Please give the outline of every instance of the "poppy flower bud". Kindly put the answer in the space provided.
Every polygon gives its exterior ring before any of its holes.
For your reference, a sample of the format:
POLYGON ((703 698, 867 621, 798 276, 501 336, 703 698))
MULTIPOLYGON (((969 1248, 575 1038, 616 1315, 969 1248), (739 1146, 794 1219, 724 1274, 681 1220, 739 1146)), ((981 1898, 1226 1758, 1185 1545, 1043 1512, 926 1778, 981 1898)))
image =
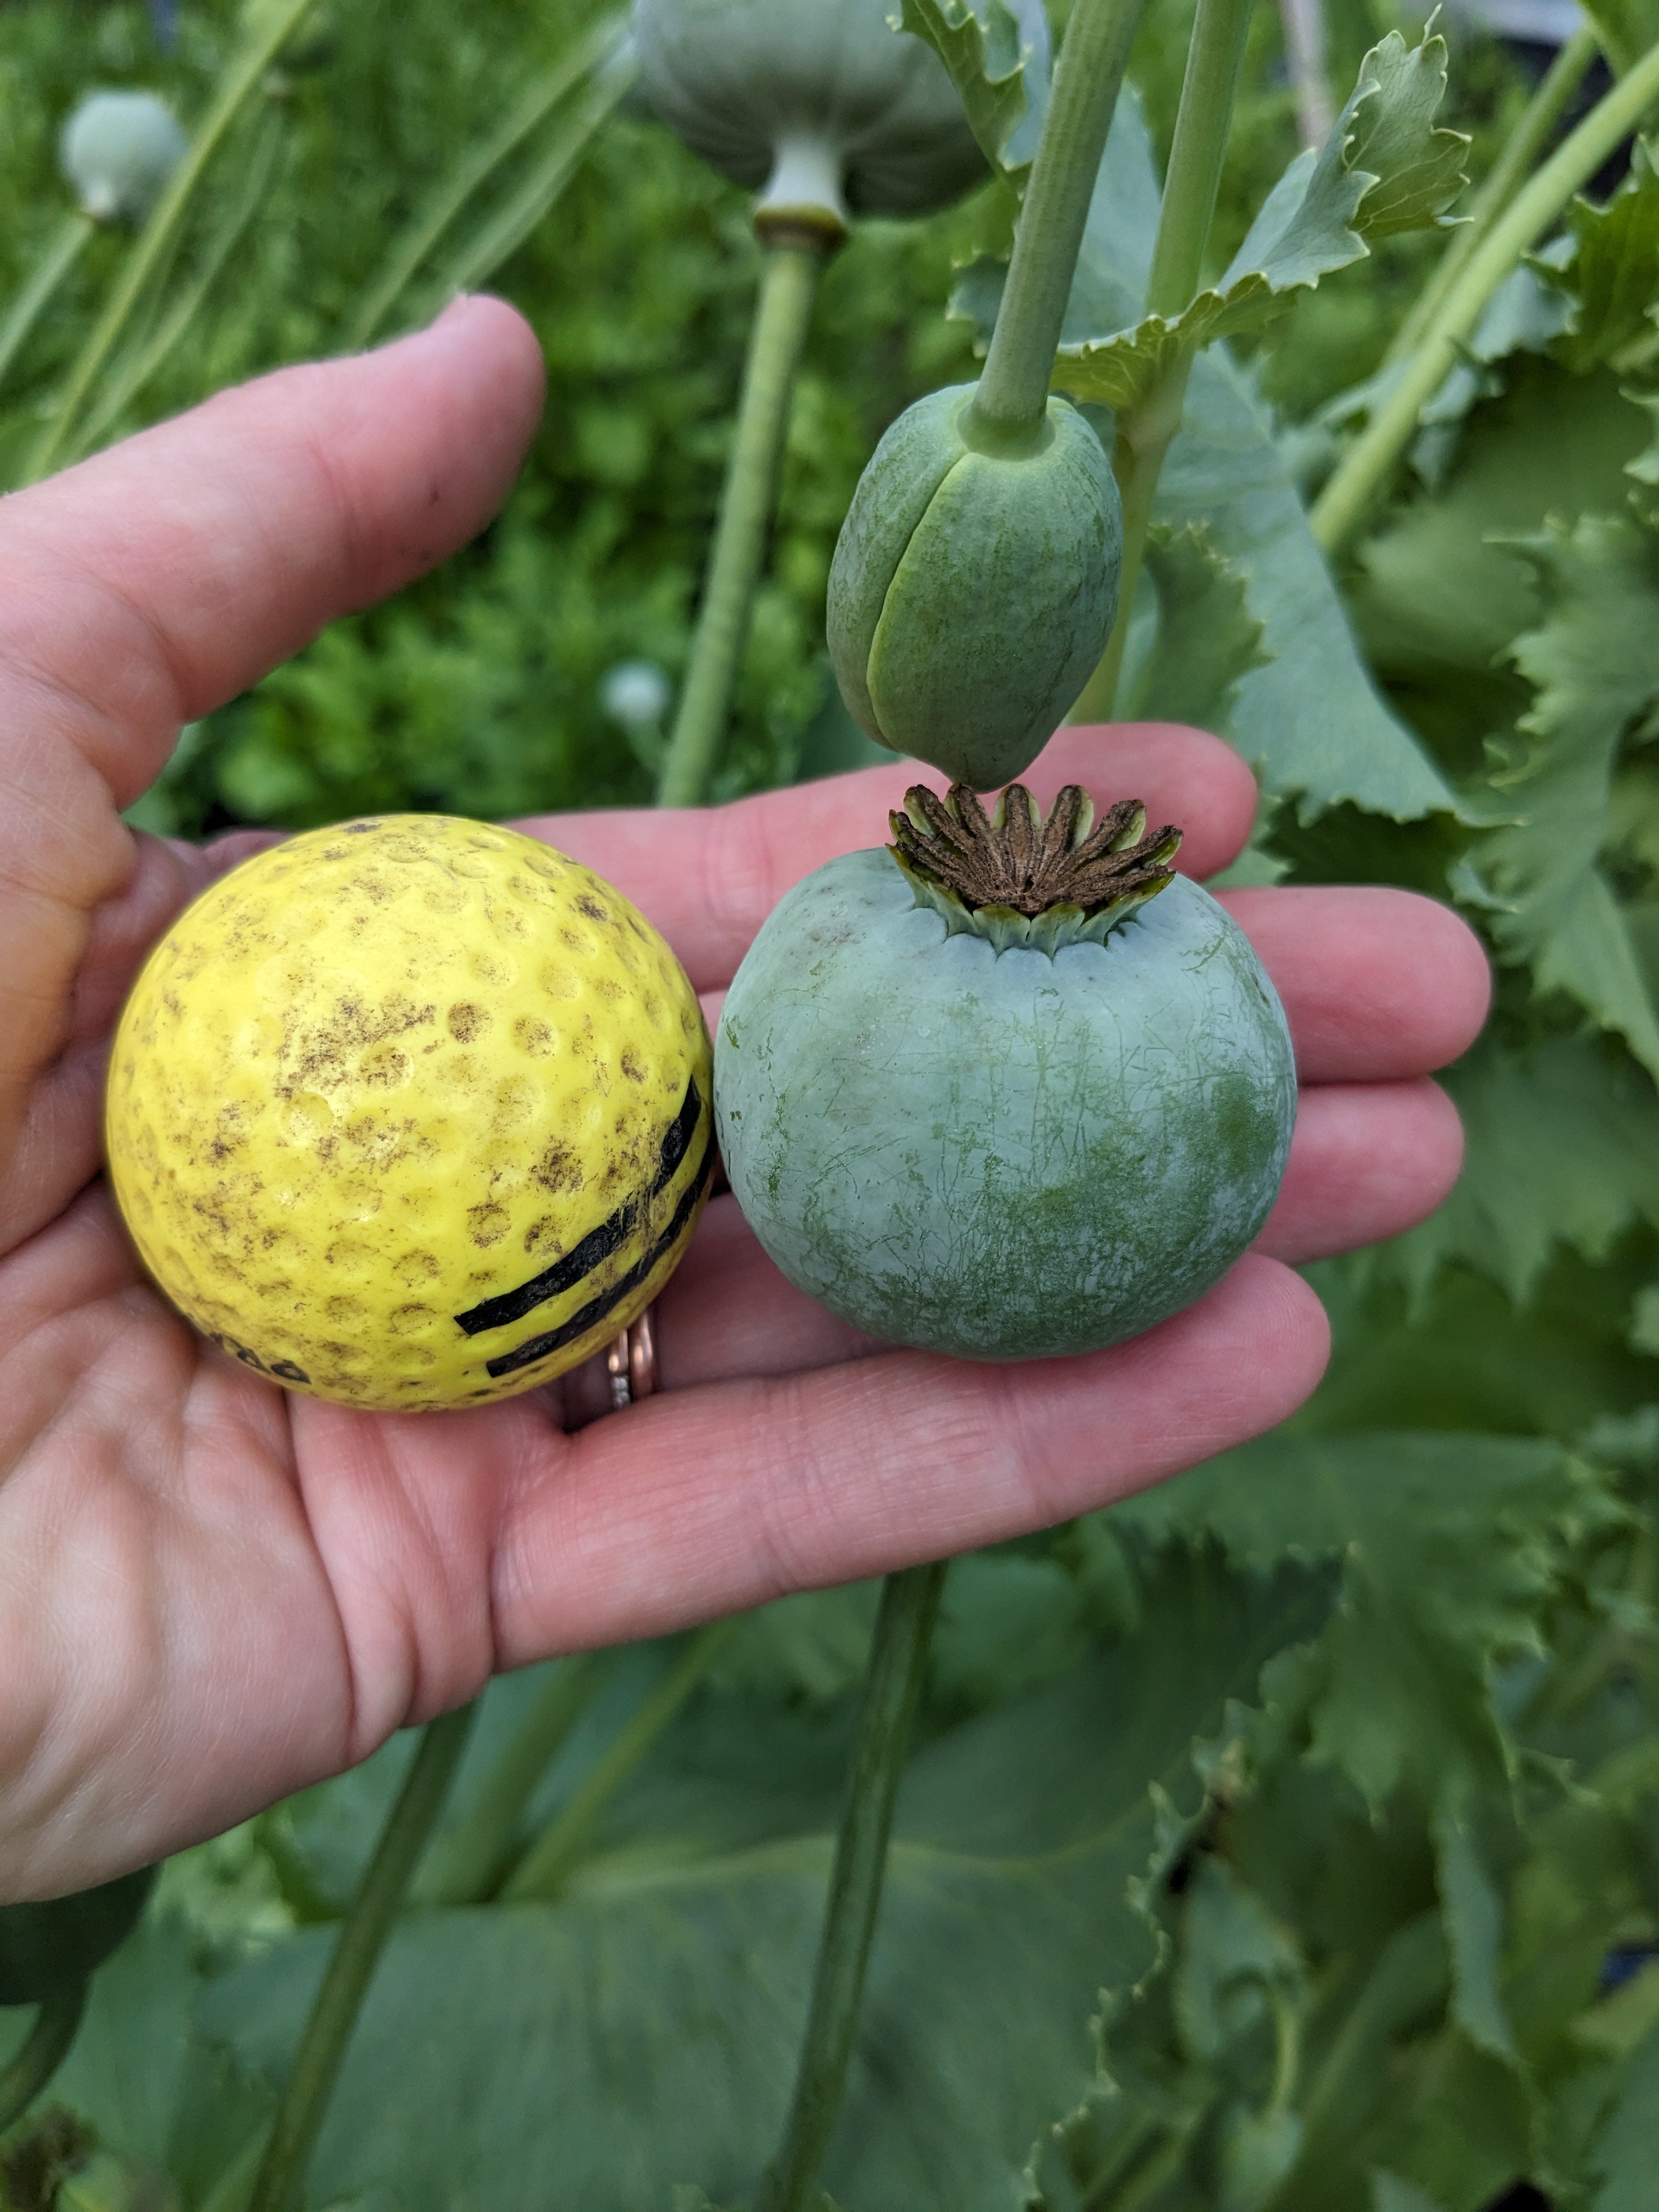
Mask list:
POLYGON ((188 149, 186 137, 171 108, 157 95, 146 91, 124 90, 92 94, 78 105, 64 126, 59 143, 60 164, 87 214, 100 221, 118 220, 131 222, 141 220, 160 196, 188 149))
POLYGON ((1121 504, 1109 459, 1085 418, 1066 401, 1051 397, 1037 441, 1024 452, 981 450, 969 410, 975 386, 942 389, 912 405, 886 432, 860 479, 837 544, 829 581, 828 643, 847 708, 872 737, 981 790, 1001 786, 1024 773, 1076 699, 1104 649, 1116 611, 1122 532, 1121 504))

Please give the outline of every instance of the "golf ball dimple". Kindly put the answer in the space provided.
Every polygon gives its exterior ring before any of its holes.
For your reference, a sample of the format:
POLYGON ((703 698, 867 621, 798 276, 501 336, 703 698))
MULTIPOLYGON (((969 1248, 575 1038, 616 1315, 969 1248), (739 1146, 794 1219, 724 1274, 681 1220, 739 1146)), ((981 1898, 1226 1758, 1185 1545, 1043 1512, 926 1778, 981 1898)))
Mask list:
POLYGON ((709 1043, 692 987, 663 939, 619 892, 580 863, 517 832, 452 817, 393 816, 308 833, 259 854, 222 878, 188 908, 149 955, 117 1027, 106 1091, 106 1148, 114 1195, 146 1267, 180 1312, 236 1358, 292 1388, 370 1409, 416 1411, 471 1405, 536 1386, 591 1356, 641 1312, 679 1261, 700 1212, 713 1160, 709 1043))

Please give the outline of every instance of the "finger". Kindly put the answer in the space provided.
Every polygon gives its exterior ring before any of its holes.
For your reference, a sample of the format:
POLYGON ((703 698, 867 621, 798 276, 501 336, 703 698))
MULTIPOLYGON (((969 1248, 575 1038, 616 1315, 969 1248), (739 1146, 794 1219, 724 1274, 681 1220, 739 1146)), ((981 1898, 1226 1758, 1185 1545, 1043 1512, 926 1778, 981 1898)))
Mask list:
MULTIPOLYGON (((1276 1425, 1308 1395, 1322 1372, 1329 1341, 1322 1308, 1302 1280, 1274 1261, 1251 1256, 1195 1306, 1134 1341, 1092 1356, 1003 1367, 970 1364, 915 1352, 887 1352, 806 1375, 726 1383, 656 1399, 533 1450, 526 1435, 506 1496, 492 1580, 500 1665, 515 1666, 547 1654, 663 1632, 797 1590, 852 1579, 1005 1539, 1099 1506, 1276 1425)), ((440 1416, 400 1425, 397 1447, 414 1485, 466 1483, 471 1451, 465 1428, 440 1416)))
MULTIPOLYGON (((763 921, 790 885, 839 854, 886 842, 889 813, 918 780, 943 791, 947 779, 915 762, 903 761, 710 808, 667 816, 633 811, 535 817, 517 825, 586 863, 625 893, 667 936, 699 990, 726 984, 763 921)), ((1257 799, 1254 780, 1239 757, 1219 739, 1176 724, 1131 724, 1062 730, 1050 743, 1025 780, 1045 807, 1063 783, 1079 781, 1102 804, 1124 796, 1144 799, 1153 825, 1173 821, 1184 830, 1182 871, 1200 878, 1228 865, 1249 835, 1257 799)))
POLYGON ((1304 1091, 1283 1188, 1255 1248, 1287 1263, 1301 1264, 1400 1235, 1427 1217, 1449 1194, 1461 1168, 1463 1149, 1462 1128, 1452 1101, 1431 1079, 1423 1079, 1384 1085, 1335 1085, 1304 1091))
POLYGON ((1425 1074, 1448 1064, 1472 1044, 1484 1021, 1492 994, 1490 969, 1478 939, 1450 908, 1412 892, 1373 887, 1281 887, 1225 892, 1221 901, 1248 933, 1282 998, 1296 1044, 1298 1072, 1305 1082, 1390 1081, 1425 1074))
POLYGON ((0 511, 0 939, 8 951, 0 975, 0 1243, 9 1245, 68 1196, 86 1154, 84 1115, 66 1127, 63 1109, 85 1085, 27 1103, 35 1078, 72 1038, 70 986, 87 950, 94 908, 136 896, 108 925, 116 939, 155 904, 157 881, 136 878, 137 848, 115 811, 146 787, 179 726, 244 688, 333 617, 394 588, 474 533, 504 493, 539 405, 539 356, 526 325, 499 302, 470 301, 415 338, 355 360, 282 372, 233 392, 7 501, 0 511))

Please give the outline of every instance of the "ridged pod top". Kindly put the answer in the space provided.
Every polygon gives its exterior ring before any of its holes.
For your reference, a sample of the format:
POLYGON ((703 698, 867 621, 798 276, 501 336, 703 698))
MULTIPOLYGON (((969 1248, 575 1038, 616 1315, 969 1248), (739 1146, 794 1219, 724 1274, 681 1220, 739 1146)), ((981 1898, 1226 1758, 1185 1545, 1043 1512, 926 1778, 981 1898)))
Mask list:
POLYGON ((957 781, 944 799, 920 784, 907 792, 904 811, 890 814, 894 857, 921 902, 942 914, 949 932, 969 932, 990 940, 999 951, 1024 946, 1052 952, 1073 941, 1099 942, 1174 879, 1170 862, 1181 842, 1182 831, 1170 824, 1147 836, 1146 806, 1139 800, 1121 800, 1096 821, 1093 803, 1080 786, 1063 787, 1046 819, 1031 793, 1019 782, 1006 787, 989 814, 970 786, 957 781))

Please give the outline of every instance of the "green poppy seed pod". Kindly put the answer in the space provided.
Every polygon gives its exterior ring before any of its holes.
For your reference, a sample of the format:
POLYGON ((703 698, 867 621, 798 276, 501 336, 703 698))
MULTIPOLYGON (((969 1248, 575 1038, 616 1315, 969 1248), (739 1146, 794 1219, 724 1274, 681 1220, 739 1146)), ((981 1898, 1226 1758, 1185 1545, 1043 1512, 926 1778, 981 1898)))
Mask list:
POLYGON ((1042 441, 1026 454, 981 451, 964 436, 975 386, 947 387, 913 404, 886 432, 860 481, 836 550, 829 582, 827 642, 847 708, 872 737, 981 790, 1001 786, 1023 774, 1073 704, 1104 650, 1116 611, 1122 532, 1121 504, 1109 459, 1085 418, 1064 399, 1049 398, 1042 441))
POLYGON ((188 141, 171 108, 155 94, 137 90, 97 92, 81 101, 66 121, 59 140, 60 167, 87 214, 100 221, 138 222, 149 212, 185 155, 188 141))
MULTIPOLYGON (((986 167, 949 75, 932 49, 913 34, 896 35, 888 21, 895 0, 635 0, 631 25, 644 93, 655 112, 691 149, 732 181, 757 191, 782 215, 842 216, 842 197, 854 212, 908 216, 945 205, 984 176, 986 167)), ((1049 38, 1040 0, 1012 0, 1012 12, 1034 67, 1046 75, 1049 38)))

